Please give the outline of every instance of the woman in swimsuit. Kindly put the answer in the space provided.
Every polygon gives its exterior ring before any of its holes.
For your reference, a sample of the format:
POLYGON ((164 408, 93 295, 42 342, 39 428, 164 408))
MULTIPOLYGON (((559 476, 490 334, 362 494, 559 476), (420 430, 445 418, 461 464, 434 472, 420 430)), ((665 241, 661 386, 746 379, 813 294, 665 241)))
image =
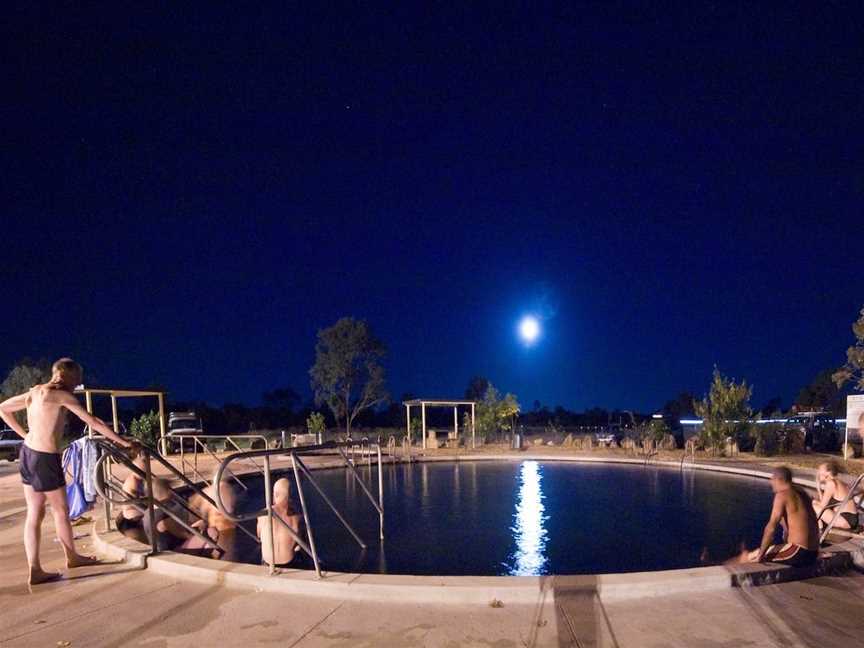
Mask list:
POLYGON ((820 526, 824 528, 828 524, 836 517, 834 528, 851 530, 859 527, 859 516, 856 503, 849 495, 848 487, 838 476, 840 472, 838 464, 833 460, 819 465, 817 476, 817 482, 820 487, 821 497, 813 500, 813 507, 819 519, 820 526), (841 509, 839 506, 848 496, 848 500, 841 509))

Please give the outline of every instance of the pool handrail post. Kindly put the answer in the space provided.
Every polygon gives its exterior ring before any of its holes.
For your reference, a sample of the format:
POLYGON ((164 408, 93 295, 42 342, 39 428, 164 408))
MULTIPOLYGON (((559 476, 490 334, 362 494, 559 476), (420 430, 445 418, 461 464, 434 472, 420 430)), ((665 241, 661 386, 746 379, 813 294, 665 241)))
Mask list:
POLYGON ((319 579, 322 577, 319 562, 315 545, 313 531, 310 522, 308 512, 305 501, 300 475, 297 464, 296 455, 292 450, 291 455, 293 469, 297 486, 298 493, 301 503, 308 541, 312 556, 316 575, 319 579))
POLYGON ((472 401, 471 408, 471 421, 472 443, 472 449, 476 449, 476 444, 475 421, 475 405, 472 401))
POLYGON ((381 510, 378 504, 366 485, 360 477, 355 468, 348 460, 341 448, 337 448, 343 456, 356 481, 357 481, 372 504, 380 514, 381 510))
MULTIPOLYGON (((269 456, 265 456, 265 473, 264 477, 265 489, 265 502, 267 510, 268 526, 268 533, 269 537, 271 554, 267 563, 270 576, 275 573, 276 553, 273 525, 273 517, 272 494, 270 461, 269 456)), ((262 559, 265 558, 262 543, 262 559)))
MULTIPOLYGON (((110 397, 112 408, 112 417, 113 431, 119 435, 120 431, 119 418, 117 404, 117 397, 113 392, 110 397)), ((106 531, 111 531, 111 521, 113 517, 112 512, 112 505, 110 501, 106 499, 105 503, 106 531)), ((104 465, 104 470, 110 475, 110 456, 108 460, 104 465)))
POLYGON ((320 487, 317 483, 306 465, 297 455, 292 453, 293 461, 298 465, 313 487, 345 527, 358 543, 362 549, 366 549, 367 545, 353 528, 341 514, 329 498, 320 487))
POLYGON ((148 520, 150 527, 151 555, 158 554, 157 530, 156 528, 153 487, 152 471, 149 452, 144 449, 144 460, 147 503, 147 510, 148 520))
POLYGON ((160 432, 161 450, 163 455, 168 455, 167 446, 166 434, 167 435, 164 401, 164 394, 160 393, 157 396, 159 411, 160 432))
POLYGON ((378 489, 379 511, 379 539, 383 541, 384 539, 384 514, 383 491, 383 481, 382 460, 380 444, 378 444, 377 447, 378 469, 378 489))

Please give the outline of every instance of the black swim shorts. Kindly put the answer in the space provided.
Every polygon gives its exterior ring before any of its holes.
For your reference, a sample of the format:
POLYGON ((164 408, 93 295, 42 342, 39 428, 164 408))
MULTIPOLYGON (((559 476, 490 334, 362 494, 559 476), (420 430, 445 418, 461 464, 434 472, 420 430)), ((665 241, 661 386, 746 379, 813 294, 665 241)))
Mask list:
POLYGON ((23 484, 31 486, 36 492, 46 492, 65 487, 66 483, 64 472, 62 468, 61 455, 57 453, 49 453, 34 450, 23 444, 19 455, 21 480, 23 484))
POLYGON ((766 552, 764 559, 770 562, 789 565, 795 567, 805 567, 814 564, 818 557, 818 551, 814 550, 809 550, 795 544, 788 543, 783 545, 772 545, 766 552))

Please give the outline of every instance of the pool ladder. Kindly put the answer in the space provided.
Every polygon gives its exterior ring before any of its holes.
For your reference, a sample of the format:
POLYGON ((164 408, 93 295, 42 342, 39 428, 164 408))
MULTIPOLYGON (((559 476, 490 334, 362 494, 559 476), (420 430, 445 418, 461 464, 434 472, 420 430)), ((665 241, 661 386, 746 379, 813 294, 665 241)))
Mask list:
MULTIPOLYGON (((155 512, 158 509, 176 522, 188 532, 219 553, 224 555, 225 549, 178 514, 165 502, 161 502, 152 497, 153 489, 152 485, 153 479, 152 464, 154 460, 165 468, 169 474, 213 507, 217 503, 197 484, 188 479, 185 474, 164 458, 155 448, 141 443, 140 451, 144 457, 144 466, 143 470, 136 465, 125 450, 101 438, 94 437, 94 441, 103 451, 94 468, 94 483, 97 493, 102 497, 105 504, 106 529, 110 532, 113 506, 131 506, 147 517, 150 528, 151 555, 158 554, 158 538, 156 533, 155 512), (121 464, 142 480, 145 486, 144 497, 133 497, 124 491, 122 485, 114 477, 111 470, 113 464, 121 464)), ((171 489, 170 502, 176 504, 192 518, 206 522, 205 516, 189 503, 187 498, 171 489)), ((254 534, 240 525, 239 529, 257 543, 261 543, 254 534)))
MULTIPOLYGON (((274 518, 278 521, 305 552, 312 558, 316 574, 321 579, 322 573, 303 483, 305 478, 362 549, 366 549, 367 545, 320 486, 300 456, 324 456, 340 458, 379 516, 379 539, 384 540, 384 512, 382 456, 380 444, 371 444, 365 437, 359 447, 364 447, 371 473, 371 458, 373 451, 377 457, 377 471, 378 490, 376 498, 359 474, 355 466, 355 456, 358 446, 350 439, 343 442, 331 442, 310 446, 253 450, 235 453, 222 460, 213 479, 215 504, 221 513, 237 524, 266 516, 268 521, 267 532, 270 536, 270 546, 274 548, 273 535, 274 518), (226 509, 220 495, 221 481, 231 462, 261 457, 264 464, 265 508, 254 512, 241 514, 226 509), (293 471, 308 543, 303 540, 279 515, 274 515, 272 503, 272 492, 271 457, 289 457, 293 471)), ((275 573, 275 567, 271 564, 269 570, 271 574, 275 573)))

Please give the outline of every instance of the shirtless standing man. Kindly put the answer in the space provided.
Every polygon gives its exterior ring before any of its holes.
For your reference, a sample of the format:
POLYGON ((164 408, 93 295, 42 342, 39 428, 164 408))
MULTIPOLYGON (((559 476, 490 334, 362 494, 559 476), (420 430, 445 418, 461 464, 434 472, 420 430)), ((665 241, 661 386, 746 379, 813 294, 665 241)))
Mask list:
POLYGON ((798 567, 808 566, 817 560, 819 545, 819 534, 815 514, 809 498, 793 485, 791 471, 785 467, 779 467, 772 470, 771 485, 775 494, 771 515, 764 531, 760 548, 751 552, 746 556, 745 561, 754 562, 768 561, 798 567), (783 536, 784 544, 773 545, 774 534, 778 523, 782 525, 784 532, 783 536))
MULTIPOLYGON (((257 535, 261 541, 262 561, 266 564, 271 564, 275 567, 285 567, 293 560, 297 547, 297 543, 282 523, 274 520, 273 525, 273 538, 276 549, 274 560, 268 525, 268 515, 257 518, 257 535)), ((275 482, 273 489, 273 514, 280 517, 294 532, 299 534, 301 517, 294 508, 291 498, 291 486, 289 480, 284 477, 275 482)))
POLYGON ((45 513, 46 502, 51 506, 57 536, 61 543, 66 559, 67 569, 98 563, 96 559, 78 554, 74 545, 74 538, 68 515, 64 473, 61 464, 60 444, 68 410, 93 429, 119 445, 126 447, 133 445, 120 437, 102 421, 87 412, 72 393, 74 389, 82 380, 83 371, 80 365, 68 358, 62 358, 52 365, 52 377, 48 383, 34 386, 27 392, 0 403, 0 418, 13 430, 25 440, 20 453, 20 471, 27 507, 24 541, 29 567, 29 581, 31 585, 59 578, 61 574, 42 570, 40 559, 41 526, 45 513), (13 414, 26 409, 29 433, 24 430, 13 414))

